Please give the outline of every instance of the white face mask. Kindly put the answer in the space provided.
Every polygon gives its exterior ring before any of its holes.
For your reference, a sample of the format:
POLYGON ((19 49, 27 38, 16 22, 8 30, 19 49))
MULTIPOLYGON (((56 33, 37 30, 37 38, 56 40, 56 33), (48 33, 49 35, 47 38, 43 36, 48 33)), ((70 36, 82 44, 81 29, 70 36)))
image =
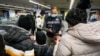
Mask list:
POLYGON ((58 15, 56 14, 51 14, 52 17, 56 17, 58 15))

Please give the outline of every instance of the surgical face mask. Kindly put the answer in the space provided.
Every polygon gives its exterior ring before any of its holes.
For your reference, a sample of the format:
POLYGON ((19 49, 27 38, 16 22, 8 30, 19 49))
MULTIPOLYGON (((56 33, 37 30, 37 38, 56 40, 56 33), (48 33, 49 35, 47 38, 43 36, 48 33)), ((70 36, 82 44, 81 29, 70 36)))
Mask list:
POLYGON ((52 17, 56 17, 58 15, 56 14, 51 14, 52 17))

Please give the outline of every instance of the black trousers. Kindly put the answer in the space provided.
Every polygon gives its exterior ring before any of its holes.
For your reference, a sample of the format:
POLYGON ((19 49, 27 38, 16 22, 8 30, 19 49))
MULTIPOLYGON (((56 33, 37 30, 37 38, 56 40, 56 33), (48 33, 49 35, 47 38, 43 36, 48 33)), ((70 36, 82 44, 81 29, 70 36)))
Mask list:
POLYGON ((5 45, 4 40, 2 35, 0 35, 0 56, 5 56, 5 45))

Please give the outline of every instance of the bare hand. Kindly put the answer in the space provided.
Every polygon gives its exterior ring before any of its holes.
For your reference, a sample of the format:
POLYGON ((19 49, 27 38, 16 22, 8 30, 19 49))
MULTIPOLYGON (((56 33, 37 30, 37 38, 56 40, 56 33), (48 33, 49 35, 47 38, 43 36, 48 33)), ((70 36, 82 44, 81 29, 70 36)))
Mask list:
POLYGON ((54 40, 56 44, 59 43, 60 39, 61 41, 61 36, 54 36, 54 40))
POLYGON ((62 34, 62 31, 59 31, 59 34, 62 34))
POLYGON ((34 40, 34 36, 32 36, 34 35, 30 36, 30 39, 33 41, 34 40))
POLYGON ((52 32, 52 30, 50 29, 47 31, 52 32))

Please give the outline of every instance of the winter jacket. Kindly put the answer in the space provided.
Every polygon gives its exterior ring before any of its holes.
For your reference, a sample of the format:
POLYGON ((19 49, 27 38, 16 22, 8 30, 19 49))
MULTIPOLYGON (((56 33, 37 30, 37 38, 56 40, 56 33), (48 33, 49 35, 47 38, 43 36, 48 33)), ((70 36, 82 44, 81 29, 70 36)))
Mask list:
POLYGON ((47 30, 47 35, 48 37, 52 37, 58 33, 59 33, 59 32, 62 28, 62 18, 59 16, 54 16, 54 17, 50 15, 51 16, 47 16, 45 20, 44 27, 45 28, 53 30, 51 31, 53 32, 48 32, 47 30))
POLYGON ((32 34, 29 34, 27 30, 24 29, 14 25, 0 25, 0 30, 4 30, 8 33, 4 36, 4 39, 6 44, 20 50, 26 51, 24 50, 29 50, 33 49, 33 43, 30 39, 30 35, 32 34))
POLYGON ((56 55, 54 56, 100 56, 100 22, 96 22, 92 23, 88 23, 86 24, 81 23, 71 28, 68 32, 67 34, 66 32, 66 34, 62 36, 61 42, 59 43, 58 48, 56 52, 56 55))

